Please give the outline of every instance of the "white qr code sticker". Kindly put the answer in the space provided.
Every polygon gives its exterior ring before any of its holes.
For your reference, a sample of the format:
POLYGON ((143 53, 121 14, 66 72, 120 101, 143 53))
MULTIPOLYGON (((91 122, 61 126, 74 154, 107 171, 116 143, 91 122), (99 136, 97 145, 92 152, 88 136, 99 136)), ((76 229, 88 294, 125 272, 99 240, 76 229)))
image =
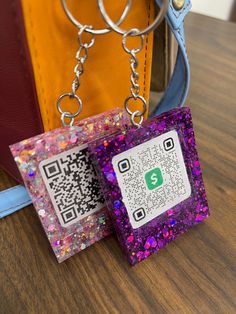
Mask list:
POLYGON ((119 186, 121 190, 123 201, 126 207, 132 227, 135 229, 140 227, 191 196, 191 188, 188 177, 177 132, 173 130, 128 150, 113 157, 112 162, 117 178, 119 186))
POLYGON ((87 144, 85 144, 61 153, 43 161, 39 165, 39 169, 45 184, 59 221, 63 227, 67 227, 94 213, 104 207, 104 200, 98 179, 89 154, 87 144))

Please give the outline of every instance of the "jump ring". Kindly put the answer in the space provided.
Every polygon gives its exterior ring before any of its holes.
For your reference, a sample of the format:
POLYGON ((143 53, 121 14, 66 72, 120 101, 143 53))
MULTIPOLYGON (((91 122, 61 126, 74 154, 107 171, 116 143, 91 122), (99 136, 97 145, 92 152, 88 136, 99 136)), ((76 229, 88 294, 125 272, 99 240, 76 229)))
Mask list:
MULTIPOLYGON (((139 31, 138 29, 134 28, 135 29, 131 29, 123 35, 122 42, 123 49, 129 54, 131 54, 133 57, 134 58, 133 54, 137 54, 138 53, 143 49, 144 43, 144 35, 141 35, 140 38, 141 42, 139 47, 138 48, 134 48, 130 50, 127 46, 126 43, 128 35, 129 36, 134 36, 135 33, 136 35, 139 31)), ((136 57, 135 60, 133 61, 136 61, 136 57)))
POLYGON ((66 117, 70 118, 74 118, 80 114, 82 110, 82 101, 78 95, 71 93, 65 93, 60 96, 57 101, 57 108, 59 112, 60 112, 63 116, 64 112, 61 108, 61 102, 64 98, 69 97, 70 99, 74 99, 76 100, 78 105, 78 109, 76 113, 72 114, 67 112, 67 113, 66 117))
MULTIPOLYGON (((162 3, 162 5, 158 14, 154 21, 148 27, 143 30, 138 32, 139 33, 132 35, 135 36, 145 35, 156 29, 161 23, 164 18, 167 11, 169 5, 169 1, 167 0, 163 0, 162 3)), ((113 21, 108 15, 105 8, 103 0, 97 0, 100 11, 104 20, 108 26, 118 33, 122 35, 123 35, 128 32, 127 31, 127 30, 121 28, 115 23, 113 21)))
POLYGON ((83 32, 89 29, 91 30, 92 28, 92 26, 88 25, 84 25, 80 30, 78 33, 78 37, 79 43, 81 47, 84 47, 88 49, 92 47, 94 45, 95 41, 95 36, 93 33, 92 36, 91 41, 88 43, 84 43, 82 40, 82 36, 83 32))
MULTIPOLYGON (((65 13, 70 21, 78 28, 81 29, 83 26, 72 14, 68 8, 66 0, 61 0, 61 3, 65 13)), ((119 25, 123 22, 127 15, 130 9, 132 4, 132 0, 128 0, 127 4, 118 22, 117 21, 117 25, 119 25)), ((86 32, 96 35, 102 35, 111 32, 111 30, 110 28, 106 28, 104 29, 96 29, 98 30, 92 29, 86 29, 86 32)))
POLYGON ((138 111, 138 115, 137 113, 136 116, 140 117, 144 115, 146 113, 147 109, 147 105, 146 101, 144 97, 140 95, 137 95, 137 97, 130 96, 125 99, 125 104, 124 102, 125 109, 128 113, 128 114, 132 116, 133 112, 130 110, 128 106, 130 99, 132 99, 136 101, 139 100, 141 100, 143 104, 143 111, 138 111))
POLYGON ((131 123, 135 126, 139 128, 140 128, 144 120, 143 115, 140 115, 140 111, 136 110, 138 111, 134 111, 131 116, 131 123), (136 117, 140 118, 140 121, 138 122, 135 121, 135 118, 138 118, 136 117))
POLYGON ((74 116, 73 118, 70 112, 63 112, 61 115, 61 119, 63 126, 73 126, 75 120, 74 116), (65 118, 69 118, 70 120, 70 122, 68 123, 66 123, 65 118))

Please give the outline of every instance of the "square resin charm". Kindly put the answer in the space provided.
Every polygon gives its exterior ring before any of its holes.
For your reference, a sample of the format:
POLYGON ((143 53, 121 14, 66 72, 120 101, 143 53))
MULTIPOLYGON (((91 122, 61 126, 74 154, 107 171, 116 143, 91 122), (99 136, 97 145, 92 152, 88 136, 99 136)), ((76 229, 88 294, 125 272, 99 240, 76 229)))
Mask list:
POLYGON ((25 140, 10 147, 34 206, 36 210, 59 263, 66 259, 104 237, 110 234, 112 230, 98 178, 95 172, 88 149, 89 142, 116 132, 130 121, 122 109, 116 109, 109 112, 88 118, 80 121, 72 127, 65 127, 53 130, 35 137, 25 140))
POLYGON ((209 216, 209 210, 198 157, 196 147, 190 109, 185 107, 171 110, 145 122, 141 128, 129 128, 118 134, 94 141, 89 147, 100 176, 104 194, 119 241, 130 263, 134 265, 160 249, 180 235, 209 216))

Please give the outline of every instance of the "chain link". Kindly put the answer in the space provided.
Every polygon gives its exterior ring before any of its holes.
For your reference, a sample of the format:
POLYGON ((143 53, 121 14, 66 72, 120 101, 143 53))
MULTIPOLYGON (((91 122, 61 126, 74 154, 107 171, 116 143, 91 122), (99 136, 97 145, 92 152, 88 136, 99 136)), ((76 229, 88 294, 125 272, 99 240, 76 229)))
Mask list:
POLYGON ((84 65, 86 61, 88 58, 88 50, 94 45, 95 41, 95 35, 92 35, 90 42, 84 42, 82 38, 83 33, 89 29, 91 30, 93 26, 84 25, 80 30, 78 33, 78 41, 80 46, 79 47, 78 51, 76 53, 76 57, 77 63, 74 68, 75 77, 72 83, 71 92, 62 94, 58 99, 57 102, 57 108, 61 115, 61 119, 63 126, 72 126, 74 122, 76 117, 81 113, 83 105, 81 98, 76 94, 77 91, 80 86, 80 80, 81 76, 84 72, 84 65), (67 110, 65 112, 61 107, 61 102, 64 98, 68 98, 71 100, 76 100, 78 108, 76 112, 74 113, 71 112, 67 110))
POLYGON ((124 104, 125 108, 127 112, 131 117, 131 121, 133 125, 137 127, 141 127, 142 124, 144 119, 144 114, 146 113, 147 109, 147 104, 145 98, 139 94, 140 92, 139 78, 139 74, 137 70, 139 63, 137 58, 137 54, 143 49, 144 43, 144 35, 139 36, 141 41, 140 46, 137 48, 129 49, 126 44, 128 35, 129 36, 136 36, 139 31, 138 29, 131 29, 123 35, 122 42, 123 49, 130 55, 130 64, 131 74, 130 79, 131 85, 130 89, 131 95, 126 98, 124 104), (143 110, 141 111, 137 110, 133 112, 134 111, 130 110, 129 105, 130 100, 139 101, 141 101, 143 106, 143 110), (138 118, 139 118, 139 123, 134 120, 138 118))

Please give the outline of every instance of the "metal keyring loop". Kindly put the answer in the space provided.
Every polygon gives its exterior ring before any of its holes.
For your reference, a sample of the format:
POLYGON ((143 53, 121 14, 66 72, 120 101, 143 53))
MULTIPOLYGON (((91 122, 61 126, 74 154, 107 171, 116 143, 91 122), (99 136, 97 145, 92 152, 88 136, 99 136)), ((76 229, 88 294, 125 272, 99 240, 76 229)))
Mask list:
POLYGON ((61 119, 63 126, 73 126, 75 119, 74 117, 71 117, 71 113, 69 112, 63 112, 61 116, 61 119), (72 120, 68 123, 66 123, 65 118, 68 118, 72 120))
POLYGON ((136 116, 139 117, 143 116, 146 113, 147 109, 147 105, 146 101, 144 97, 140 95, 137 95, 135 98, 132 94, 132 96, 129 96, 126 98, 124 103, 125 109, 126 110, 128 114, 132 116, 133 114, 133 112, 129 109, 128 105, 130 100, 133 99, 134 101, 141 100, 143 104, 143 111, 139 111, 138 109, 138 114, 135 110, 136 114, 136 116))
POLYGON ((82 109, 82 101, 78 95, 71 93, 65 93, 60 96, 57 101, 57 108, 60 113, 68 118, 72 118, 71 119, 76 117, 81 113, 82 109), (72 114, 69 112, 64 112, 61 108, 61 101, 68 96, 71 99, 76 99, 76 100, 78 104, 78 109, 76 113, 72 114), (66 114, 66 115, 63 114, 67 113, 66 114))
MULTIPOLYGON (((145 35, 156 29, 160 24, 164 18, 168 8, 169 2, 168 0, 163 0, 163 3, 157 16, 153 22, 148 27, 141 31, 140 31, 132 36, 136 36, 145 35)), ((113 21, 108 15, 105 8, 103 1, 104 0, 97 0, 100 11, 104 20, 108 26, 118 33, 122 35, 123 35, 127 33, 127 30, 121 28, 115 23, 113 21)))
MULTIPOLYGON (((142 35, 140 36, 140 40, 141 42, 139 47, 138 48, 134 48, 130 50, 126 45, 127 37, 130 36, 135 36, 135 34, 138 34, 139 30, 137 29, 130 29, 128 32, 123 35, 122 40, 122 44, 123 48, 127 53, 132 54, 134 53, 135 54, 139 53, 143 48, 144 46, 144 35, 142 35)), ((137 65, 136 66, 137 68, 137 65)))
MULTIPOLYGON (((72 14, 68 8, 66 0, 61 0, 61 3, 63 7, 64 11, 68 18, 77 28, 81 29, 83 26, 72 14)), ((117 25, 119 25, 123 22, 127 15, 130 9, 132 4, 132 0, 128 0, 127 4, 118 22, 117 21, 117 25)), ((90 33, 94 35, 102 35, 111 32, 111 30, 110 28, 107 28, 103 29, 96 29, 98 30, 92 29, 86 29, 86 32, 90 33)))
POLYGON ((131 116, 131 123, 135 126, 139 128, 141 127, 144 120, 143 114, 142 116, 140 112, 141 111, 136 110, 138 111, 134 111, 131 116), (135 117, 136 119, 137 117, 140 118, 140 121, 138 122, 135 121, 135 117))
POLYGON ((94 45, 95 41, 95 36, 97 35, 92 34, 91 33, 92 37, 89 43, 84 43, 82 40, 82 36, 83 32, 88 30, 89 29, 93 29, 91 25, 83 25, 81 29, 79 30, 78 34, 78 38, 80 46, 81 47, 87 48, 88 49, 92 47, 94 45))

